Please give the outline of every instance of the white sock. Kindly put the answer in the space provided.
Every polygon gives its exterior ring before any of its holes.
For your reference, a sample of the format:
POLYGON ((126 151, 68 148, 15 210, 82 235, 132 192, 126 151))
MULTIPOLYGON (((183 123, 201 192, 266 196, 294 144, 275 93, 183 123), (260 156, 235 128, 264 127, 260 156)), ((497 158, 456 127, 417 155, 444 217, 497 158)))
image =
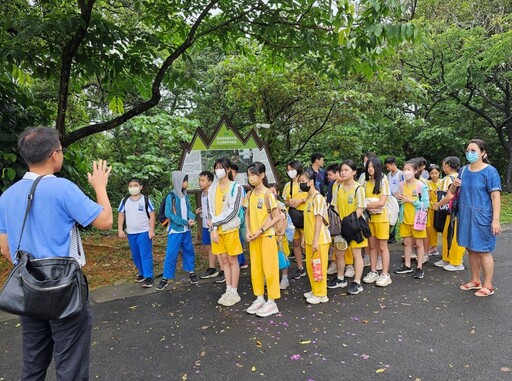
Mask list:
POLYGON ((282 280, 288 280, 288 276, 283 274, 282 276, 282 280))
POLYGON ((271 304, 275 304, 275 300, 273 299, 268 299, 268 303, 271 304))
POLYGON ((264 296, 262 294, 261 296, 257 296, 256 301, 261 302, 265 302, 264 296))
POLYGON ((344 277, 341 277, 340 279, 339 275, 337 278, 342 281, 344 281, 344 277))
POLYGON ((231 291, 231 286, 227 285, 229 286, 226 286, 226 293, 230 293, 231 291))
POLYGON ((235 295, 237 294, 237 288, 233 287, 231 287, 231 293, 235 295))

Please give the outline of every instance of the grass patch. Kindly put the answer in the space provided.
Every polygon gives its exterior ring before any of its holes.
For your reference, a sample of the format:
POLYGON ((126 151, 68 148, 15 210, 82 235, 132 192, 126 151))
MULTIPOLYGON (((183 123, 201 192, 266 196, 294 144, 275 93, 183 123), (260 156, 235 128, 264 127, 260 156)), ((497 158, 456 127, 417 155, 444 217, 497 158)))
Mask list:
POLYGON ((501 209, 500 220, 501 224, 512 223, 512 193, 504 193, 503 191, 501 198, 501 209))

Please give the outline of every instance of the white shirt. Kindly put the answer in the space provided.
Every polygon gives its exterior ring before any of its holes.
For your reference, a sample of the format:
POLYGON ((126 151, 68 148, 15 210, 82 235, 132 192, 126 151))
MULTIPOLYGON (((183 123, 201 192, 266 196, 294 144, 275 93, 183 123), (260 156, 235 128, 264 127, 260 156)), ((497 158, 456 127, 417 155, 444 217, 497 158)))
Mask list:
POLYGON ((400 191, 399 186, 400 181, 404 181, 403 175, 401 170, 397 170, 394 175, 390 172, 388 174, 388 179, 390 191, 391 195, 394 195, 395 192, 399 192, 400 191))
POLYGON ((148 213, 154 212, 154 206, 149 199, 148 205, 148 209, 147 214, 145 210, 145 205, 144 194, 139 199, 135 201, 130 197, 126 200, 125 205, 120 205, 118 211, 125 214, 126 230, 128 234, 137 234, 149 231, 149 222, 148 213))

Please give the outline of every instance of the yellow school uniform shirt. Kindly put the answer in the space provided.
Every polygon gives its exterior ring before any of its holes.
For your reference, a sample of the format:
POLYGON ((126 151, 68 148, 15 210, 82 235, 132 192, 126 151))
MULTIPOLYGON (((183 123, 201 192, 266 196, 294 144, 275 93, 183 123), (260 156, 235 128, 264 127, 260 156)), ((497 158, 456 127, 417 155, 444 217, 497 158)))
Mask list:
POLYGON ((429 193, 430 207, 432 208, 437 202, 437 191, 441 190, 442 188, 442 180, 438 179, 437 183, 432 180, 428 180, 428 187, 429 193))
POLYGON ((451 174, 444 177, 442 181, 442 186, 441 190, 448 192, 450 186, 453 182, 453 180, 457 178, 459 173, 455 172, 451 174))
MULTIPOLYGON (((421 193, 422 188, 423 184, 420 180, 416 180, 412 185, 407 182, 403 182, 403 189, 402 193, 406 196, 410 198, 414 201, 418 200, 421 193)), ((404 207, 404 216, 403 223, 407 225, 414 225, 415 216, 416 212, 416 209, 412 203, 403 203, 404 207)))
MULTIPOLYGON (((390 196, 390 190, 388 181, 386 177, 384 176, 381 182, 380 191, 377 195, 373 193, 375 185, 374 180, 367 181, 365 184, 365 198, 379 198, 383 195, 390 196)), ((387 215, 387 212, 385 206, 382 209, 382 213, 378 214, 371 214, 371 222, 379 223, 382 222, 389 222, 387 215)))
POLYGON ((343 186, 342 183, 343 182, 339 182, 335 181, 332 185, 332 195, 331 204, 335 209, 337 212, 337 200, 338 190, 343 186))
MULTIPOLYGON (((316 224, 316 216, 320 215, 324 220, 328 222, 327 208, 327 204, 324 198, 321 194, 318 193, 307 199, 304 214, 304 234, 305 244, 312 245, 314 237, 314 233, 316 224)), ((318 240, 319 245, 328 244, 331 242, 331 237, 328 229, 323 220, 321 227, 318 240)))
MULTIPOLYGON (((277 200, 272 195, 268 189, 264 188, 262 192, 258 194, 253 190, 250 193, 248 204, 249 210, 249 229, 254 235, 262 226, 267 219, 271 219, 270 212, 277 207, 277 200)), ((275 234, 273 227, 264 232, 261 236, 272 236, 275 234)))
POLYGON ((360 186, 359 182, 354 182, 353 186, 348 190, 342 185, 339 189, 337 195, 337 209, 338 213, 342 219, 347 216, 353 212, 358 208, 365 209, 365 192, 364 188, 360 186))
MULTIPOLYGON (((306 192, 301 191, 298 183, 294 183, 292 189, 291 186, 291 181, 287 183, 286 183, 283 189, 282 194, 283 200, 298 199, 305 199, 308 197, 308 193, 306 192), (290 193, 291 189, 292 191, 290 195, 290 193)), ((298 210, 302 210, 302 212, 305 208, 305 203, 301 203, 296 209, 298 210)))

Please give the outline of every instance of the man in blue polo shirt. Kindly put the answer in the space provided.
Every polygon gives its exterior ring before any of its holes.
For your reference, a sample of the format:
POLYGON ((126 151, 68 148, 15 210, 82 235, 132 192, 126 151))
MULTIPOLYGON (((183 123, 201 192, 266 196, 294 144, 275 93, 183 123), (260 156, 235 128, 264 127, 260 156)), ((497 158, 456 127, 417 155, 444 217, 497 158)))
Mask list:
MULTIPOLYGON (((74 184, 68 180, 55 177, 53 173, 61 171, 64 157, 58 133, 55 129, 46 126, 26 129, 20 136, 18 142, 18 152, 30 169, 22 179, 6 190, 0 198, 0 249, 3 256, 11 262, 15 262, 15 252, 18 246, 28 195, 34 180, 40 176, 44 176, 37 186, 19 249, 30 253, 37 258, 69 256, 73 250, 71 246, 71 236, 75 223, 85 226, 90 225, 102 230, 111 229, 113 220, 112 211, 106 189, 111 168, 102 160, 93 163, 93 172, 88 174, 88 179, 96 194, 96 202, 90 199, 74 184)), ((69 318, 57 320, 47 320, 25 317, 21 317, 23 362, 21 380, 45 380, 47 369, 54 356, 57 380, 89 380, 89 371, 92 319, 89 302, 82 312, 69 318)))

